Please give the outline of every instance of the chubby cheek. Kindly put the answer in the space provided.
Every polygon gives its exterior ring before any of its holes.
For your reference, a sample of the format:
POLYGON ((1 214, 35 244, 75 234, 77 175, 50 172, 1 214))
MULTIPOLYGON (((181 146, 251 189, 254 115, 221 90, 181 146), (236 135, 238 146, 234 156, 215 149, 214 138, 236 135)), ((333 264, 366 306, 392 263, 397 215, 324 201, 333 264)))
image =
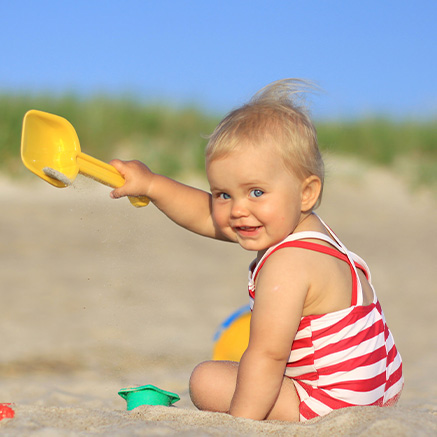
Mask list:
POLYGON ((232 230, 229 225, 229 214, 227 210, 227 209, 222 206, 218 206, 213 204, 212 215, 213 220, 215 224, 225 235, 230 236, 230 233, 232 233, 232 230))
POLYGON ((268 226, 272 224, 276 227, 282 223, 285 219, 283 211, 280 210, 270 203, 265 203, 267 204, 260 206, 256 212, 257 219, 263 224, 268 226))

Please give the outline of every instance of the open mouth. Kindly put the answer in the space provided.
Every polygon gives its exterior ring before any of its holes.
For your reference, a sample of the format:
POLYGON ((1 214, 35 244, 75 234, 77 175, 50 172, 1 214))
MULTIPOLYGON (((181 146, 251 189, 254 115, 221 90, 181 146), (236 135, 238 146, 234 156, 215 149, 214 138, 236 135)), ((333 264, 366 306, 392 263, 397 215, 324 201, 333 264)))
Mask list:
POLYGON ((258 232, 261 228, 261 226, 239 226, 241 227, 236 227, 234 228, 236 232, 240 235, 245 236, 252 236, 258 233, 258 232))

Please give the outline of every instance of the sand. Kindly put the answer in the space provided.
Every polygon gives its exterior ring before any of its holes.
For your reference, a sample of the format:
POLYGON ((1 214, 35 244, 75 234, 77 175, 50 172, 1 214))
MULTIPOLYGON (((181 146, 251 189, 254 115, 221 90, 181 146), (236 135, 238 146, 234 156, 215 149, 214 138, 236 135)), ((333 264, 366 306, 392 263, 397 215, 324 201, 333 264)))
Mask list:
POLYGON ((0 402, 12 402, 16 417, 0 421, 0 435, 62 436, 85 435, 221 435, 319 435, 387 435, 437 435, 437 316, 437 288, 434 276, 437 257, 437 201, 435 193, 411 191, 400 178, 388 172, 351 161, 332 159, 328 162, 327 183, 322 207, 318 211, 351 249, 359 253, 369 264, 380 301, 404 362, 405 388, 398 406, 391 408, 349 408, 306 423, 259 422, 234 418, 224 414, 200 412, 193 407, 188 397, 188 381, 191 370, 199 362, 211 358, 213 336, 219 324, 238 307, 247 303, 246 268, 253 255, 235 245, 213 241, 189 233, 177 227, 152 206, 136 210, 126 199, 110 200, 108 188, 80 176, 71 188, 57 189, 34 176, 18 181, 0 177, 0 296, 0 330, 2 337, 0 360, 0 402), (126 411, 126 403, 117 393, 122 387, 151 384, 180 395, 181 399, 174 407, 152 406, 126 411))

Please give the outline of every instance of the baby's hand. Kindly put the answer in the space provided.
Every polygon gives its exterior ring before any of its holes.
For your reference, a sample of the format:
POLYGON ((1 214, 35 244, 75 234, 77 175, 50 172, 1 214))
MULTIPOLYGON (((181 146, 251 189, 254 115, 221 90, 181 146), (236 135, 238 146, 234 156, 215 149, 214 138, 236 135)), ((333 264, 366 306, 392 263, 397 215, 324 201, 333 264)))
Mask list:
POLYGON ((115 199, 125 196, 130 196, 134 197, 139 196, 148 196, 149 186, 153 177, 153 174, 147 166, 139 161, 123 161, 115 159, 109 163, 118 170, 125 180, 125 184, 121 187, 114 189, 110 194, 111 197, 115 199))

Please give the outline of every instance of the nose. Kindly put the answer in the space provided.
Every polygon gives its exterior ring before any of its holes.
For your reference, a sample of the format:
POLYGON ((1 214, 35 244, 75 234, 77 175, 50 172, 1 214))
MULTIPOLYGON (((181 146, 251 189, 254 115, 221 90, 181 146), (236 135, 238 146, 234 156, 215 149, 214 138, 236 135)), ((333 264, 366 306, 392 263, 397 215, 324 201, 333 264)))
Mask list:
POLYGON ((231 217, 234 218, 246 217, 250 214, 249 213, 246 203, 243 199, 234 199, 232 203, 231 212, 231 217))

